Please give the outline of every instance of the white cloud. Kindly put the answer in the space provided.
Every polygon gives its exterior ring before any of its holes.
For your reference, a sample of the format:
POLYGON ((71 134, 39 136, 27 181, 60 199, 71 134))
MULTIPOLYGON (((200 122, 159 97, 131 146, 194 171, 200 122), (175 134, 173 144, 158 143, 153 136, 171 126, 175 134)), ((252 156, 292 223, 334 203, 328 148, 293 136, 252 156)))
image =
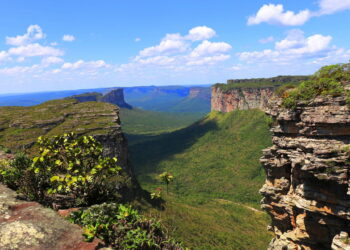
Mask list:
POLYGON ((21 66, 9 67, 0 69, 0 74, 9 75, 15 75, 15 76, 19 74, 27 73, 31 73, 36 71, 41 68, 39 67, 41 66, 34 64, 36 65, 28 66, 21 66))
POLYGON ((3 61, 5 61, 9 59, 9 56, 7 52, 5 51, 0 51, 0 62, 3 61))
POLYGON ((19 35, 15 37, 6 37, 6 43, 9 45, 18 46, 25 45, 37 40, 43 39, 45 36, 40 26, 38 25, 30 25, 27 29, 27 33, 23 35, 19 35))
POLYGON ((205 56, 213 54, 224 53, 229 51, 232 47, 230 44, 223 42, 211 42, 207 40, 205 40, 200 44, 191 52, 190 56, 193 57, 205 56))
POLYGON ((74 70, 79 69, 96 69, 109 67, 109 65, 102 60, 93 61, 89 61, 79 60, 79 61, 72 63, 64 63, 61 68, 64 69, 74 70))
POLYGON ((319 14, 322 15, 327 14, 331 14, 342 11, 346 10, 350 10, 350 0, 320 0, 319 3, 320 11, 319 9, 319 14))
POLYGON ((280 4, 276 5, 272 4, 266 4, 261 7, 255 15, 248 18, 248 25, 255 25, 264 22, 271 24, 290 26, 302 25, 311 18, 311 14, 309 10, 304 10, 297 13, 292 12, 294 11, 284 11, 284 7, 280 4))
POLYGON ((298 26, 302 25, 306 22, 313 17, 332 14, 336 13, 341 11, 350 10, 350 0, 318 0, 318 11, 311 11, 307 9, 299 11, 298 13, 291 11, 285 11, 283 4, 266 4, 261 7, 256 14, 249 17, 247 23, 249 25, 256 25, 264 22, 270 24, 289 26, 298 26))
POLYGON ((275 40, 273 36, 268 36, 270 37, 263 38, 258 41, 263 44, 264 44, 272 42, 275 40))
POLYGON ((183 52, 187 50, 188 46, 183 40, 166 37, 165 39, 161 41, 159 45, 154 46, 143 49, 139 54, 143 57, 160 55, 165 54, 170 54, 179 53, 183 52))
POLYGON ((186 37, 186 39, 192 40, 193 41, 206 40, 211 38, 215 36, 216 34, 215 30, 206 26, 199 26, 191 29, 186 37))
POLYGON ((72 42, 76 39, 75 38, 73 35, 65 34, 62 38, 63 41, 68 42, 72 42))
POLYGON ((35 44, 30 44, 17 47, 10 48, 8 51, 9 54, 24 57, 44 56, 61 56, 65 53, 62 50, 58 49, 48 46, 43 46, 37 43, 33 43, 35 44))
POLYGON ((279 63, 293 63, 297 60, 301 60, 305 62, 319 58, 323 58, 328 56, 332 53, 338 50, 335 46, 331 46, 332 37, 319 34, 312 35, 306 38, 301 30, 291 30, 288 34, 285 39, 275 42, 275 50, 269 49, 261 51, 244 52, 238 53, 239 59, 248 63, 266 63, 270 62, 279 63))
POLYGON ((140 42, 141 40, 141 38, 137 37, 137 39, 136 37, 134 41, 136 42, 140 42))
POLYGON ((64 62, 64 60, 62 58, 53 56, 49 56, 51 57, 46 57, 41 60, 43 61, 41 61, 43 65, 48 66, 52 65, 53 64, 59 64, 64 62))

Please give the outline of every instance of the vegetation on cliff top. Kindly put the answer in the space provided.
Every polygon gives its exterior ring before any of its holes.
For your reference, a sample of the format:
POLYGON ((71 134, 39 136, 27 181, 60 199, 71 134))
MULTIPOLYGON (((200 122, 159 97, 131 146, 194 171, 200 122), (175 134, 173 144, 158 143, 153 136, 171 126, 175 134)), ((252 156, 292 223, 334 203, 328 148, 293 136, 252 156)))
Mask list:
POLYGON ((0 107, 0 145, 13 150, 26 149, 33 152, 37 149, 31 149, 38 137, 44 135, 48 136, 59 135, 68 132, 74 132, 80 135, 93 135, 106 134, 117 126, 115 122, 116 114, 114 105, 106 103, 87 102, 81 103, 71 98, 66 100, 55 100, 46 102, 39 105, 27 107, 12 106, 6 107, 0 107))
POLYGON ((178 239, 185 242, 187 246, 199 249, 225 249, 229 247, 235 249, 265 249, 271 236, 265 231, 268 220, 267 215, 259 210, 259 203, 261 196, 257 193, 266 178, 259 162, 262 149, 272 144, 268 125, 269 121, 262 111, 254 110, 229 112, 225 114, 216 112, 210 113, 206 118, 186 128, 172 132, 151 137, 142 135, 130 137, 131 160, 141 185, 151 192, 161 185, 157 175, 165 171, 172 173, 175 177, 169 188, 169 194, 163 193, 163 197, 166 201, 164 211, 150 209, 148 214, 162 218, 168 229, 178 239))
POLYGON ((314 74, 311 79, 303 82, 297 87, 293 89, 285 91, 281 94, 283 98, 283 106, 287 108, 295 108, 298 102, 302 101, 307 103, 310 102, 318 96, 328 96, 326 95, 334 96, 347 95, 347 102, 350 102, 350 91, 345 89, 345 86, 350 83, 350 63, 345 64, 338 64, 326 66, 323 67, 314 74))
POLYGON ((301 82, 306 80, 309 79, 309 76, 276 76, 278 77, 266 78, 241 79, 228 80, 226 84, 224 83, 218 83, 213 86, 219 88, 224 92, 226 92, 232 89, 239 88, 254 88, 273 87, 277 87, 283 85, 292 85, 297 86, 301 82))

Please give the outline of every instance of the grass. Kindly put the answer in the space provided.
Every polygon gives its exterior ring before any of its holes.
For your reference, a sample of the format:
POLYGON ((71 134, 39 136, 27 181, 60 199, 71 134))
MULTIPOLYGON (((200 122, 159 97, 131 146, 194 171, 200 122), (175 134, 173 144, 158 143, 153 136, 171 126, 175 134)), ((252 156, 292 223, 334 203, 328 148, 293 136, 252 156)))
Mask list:
POLYGON ((185 242, 185 244, 196 249, 263 249, 267 247, 268 242, 271 237, 266 230, 268 219, 265 213, 253 211, 247 207, 258 209, 261 196, 257 193, 266 178, 258 160, 261 155, 261 150, 272 144, 268 126, 269 121, 262 111, 255 110, 237 111, 224 114, 213 111, 202 120, 186 128, 150 137, 139 135, 139 137, 148 137, 143 140, 136 138, 138 142, 134 143, 133 138, 129 139, 130 143, 131 161, 143 188, 152 191, 157 187, 161 186, 165 189, 156 177, 163 171, 171 172, 176 178, 169 188, 170 192, 165 197, 166 202, 164 211, 156 211, 150 208, 149 213, 154 213, 161 218, 175 237, 185 242))
POLYGON ((151 111, 139 109, 138 108, 128 109, 121 108, 120 113, 122 128, 124 132, 131 135, 150 134, 157 134, 175 130, 188 126, 203 117, 203 114, 198 112, 194 113, 171 113, 151 111))
POLYGON ((49 101, 39 105, 27 107, 12 106, 8 107, 0 107, 0 145, 13 150, 20 150, 24 148, 31 148, 39 136, 45 135, 50 136, 62 134, 68 132, 74 132, 80 135, 101 134, 106 134, 110 131, 112 126, 116 126, 114 119, 116 115, 115 110, 115 106, 110 104, 104 103, 91 102, 79 103, 76 100, 69 99, 65 100, 57 100, 49 101))

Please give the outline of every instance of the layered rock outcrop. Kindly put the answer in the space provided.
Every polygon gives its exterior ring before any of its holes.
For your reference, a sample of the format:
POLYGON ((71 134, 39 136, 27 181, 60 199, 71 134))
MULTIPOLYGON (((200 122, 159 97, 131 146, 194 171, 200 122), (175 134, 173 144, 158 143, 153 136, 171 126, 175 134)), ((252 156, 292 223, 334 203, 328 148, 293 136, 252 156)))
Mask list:
POLYGON ((263 110, 265 109, 269 100, 273 94, 275 87, 248 88, 233 88, 226 91, 219 87, 214 86, 212 89, 211 102, 211 111, 230 112, 236 110, 242 110, 253 109, 257 108, 263 110))
POLYGON ((349 179, 350 169, 350 109, 346 102, 345 97, 319 97, 308 104, 300 102, 294 110, 288 110, 281 107, 281 101, 277 100, 270 102, 266 112, 275 119, 275 124, 271 130, 273 134, 273 146, 263 151, 262 163, 266 171, 266 182, 260 191, 263 196, 262 206, 272 218, 270 229, 276 235, 269 245, 269 249, 350 249, 350 183, 349 179))

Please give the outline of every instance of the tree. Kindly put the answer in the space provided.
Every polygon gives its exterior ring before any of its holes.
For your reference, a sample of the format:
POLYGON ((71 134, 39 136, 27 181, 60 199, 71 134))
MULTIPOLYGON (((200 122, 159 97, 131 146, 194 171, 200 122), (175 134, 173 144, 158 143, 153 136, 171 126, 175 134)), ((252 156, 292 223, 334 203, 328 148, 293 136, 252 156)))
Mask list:
POLYGON ((163 173, 159 175, 159 179, 165 183, 166 184, 167 192, 168 194, 168 188, 169 184, 173 181, 174 177, 171 173, 165 172, 163 172, 163 173))

